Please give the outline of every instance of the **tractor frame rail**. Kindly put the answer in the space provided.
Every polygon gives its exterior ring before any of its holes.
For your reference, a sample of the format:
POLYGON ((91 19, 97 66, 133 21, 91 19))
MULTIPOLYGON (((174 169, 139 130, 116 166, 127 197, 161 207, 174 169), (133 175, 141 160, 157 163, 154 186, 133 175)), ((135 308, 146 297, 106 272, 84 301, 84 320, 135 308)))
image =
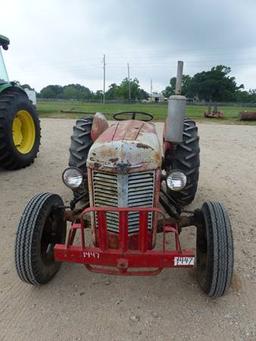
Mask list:
POLYGON ((148 214, 152 212, 156 215, 161 215, 164 219, 164 214, 159 208, 127 208, 105 207, 90 207, 83 210, 79 220, 71 224, 65 244, 56 244, 54 248, 54 257, 56 261, 80 263, 85 265, 88 270, 95 272, 120 275, 156 275, 165 268, 180 267, 193 267, 195 260, 195 252, 191 249, 182 249, 179 238, 179 230, 177 224, 163 224, 162 248, 157 250, 148 248, 148 214), (119 215, 119 229, 118 238, 119 242, 117 248, 110 248, 108 244, 107 212, 117 212, 119 215), (128 232, 128 212, 139 212, 138 248, 134 250, 129 249, 128 244, 129 237, 128 232), (98 232, 98 246, 92 246, 86 241, 85 234, 85 230, 87 222, 83 217, 88 214, 93 214, 97 215, 98 223, 97 234, 98 232), (175 248, 172 250, 167 249, 166 236, 167 233, 173 233, 175 240, 175 248), (75 236, 78 229, 80 232, 80 245, 74 244, 75 236))

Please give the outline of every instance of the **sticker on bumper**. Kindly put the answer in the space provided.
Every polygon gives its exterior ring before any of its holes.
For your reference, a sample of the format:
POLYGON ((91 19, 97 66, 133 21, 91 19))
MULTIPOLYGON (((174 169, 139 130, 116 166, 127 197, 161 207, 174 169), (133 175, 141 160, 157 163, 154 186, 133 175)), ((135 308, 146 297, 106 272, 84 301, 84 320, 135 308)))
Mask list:
POLYGON ((195 261, 195 257, 174 257, 174 266, 193 266, 195 261))

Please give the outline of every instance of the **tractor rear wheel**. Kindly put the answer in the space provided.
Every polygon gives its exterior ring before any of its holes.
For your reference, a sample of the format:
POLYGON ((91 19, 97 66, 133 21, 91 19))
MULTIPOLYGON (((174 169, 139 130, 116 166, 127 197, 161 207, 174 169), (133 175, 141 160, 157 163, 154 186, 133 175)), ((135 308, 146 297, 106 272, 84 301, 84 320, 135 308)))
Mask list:
POLYGON ((197 276, 199 284, 204 292, 211 297, 219 297, 223 295, 230 285, 233 272, 234 256, 232 231, 230 221, 227 213, 223 205, 217 202, 205 202, 202 207, 201 212, 201 220, 197 227, 197 276))
POLYGON ((66 223, 64 219, 64 203, 59 195, 48 193, 40 193, 33 197, 28 203, 25 208, 19 223, 17 232, 15 248, 15 263, 17 272, 21 280, 33 285, 38 285, 45 284, 51 280, 58 271, 60 269, 61 263, 55 261, 53 253, 54 245, 60 243, 64 243, 66 235, 66 223))
POLYGON ((176 201, 178 205, 183 206, 189 205, 193 201, 196 194, 198 184, 199 174, 200 159, 199 155, 200 153, 199 142, 198 129, 194 121, 186 118, 184 121, 183 138, 183 142, 177 145, 174 150, 167 150, 165 156, 165 167, 167 172, 173 169, 183 171, 187 178, 187 183, 184 189, 178 192, 172 191, 167 186, 167 193, 176 201))
POLYGON ((40 122, 35 108, 26 95, 16 90, 9 89, 5 92, 0 94, 0 166, 9 170, 14 170, 23 168, 30 165, 36 157, 39 150, 40 140, 40 122))
POLYGON ((82 172, 84 176, 84 181, 82 185, 77 189, 73 191, 75 200, 81 196, 83 202, 89 202, 89 196, 87 178, 87 168, 86 163, 89 151, 91 146, 93 142, 91 135, 92 124, 93 118, 89 117, 87 118, 82 118, 77 120, 75 125, 73 128, 73 134, 71 137, 71 141, 69 162, 69 166, 79 168, 82 172))

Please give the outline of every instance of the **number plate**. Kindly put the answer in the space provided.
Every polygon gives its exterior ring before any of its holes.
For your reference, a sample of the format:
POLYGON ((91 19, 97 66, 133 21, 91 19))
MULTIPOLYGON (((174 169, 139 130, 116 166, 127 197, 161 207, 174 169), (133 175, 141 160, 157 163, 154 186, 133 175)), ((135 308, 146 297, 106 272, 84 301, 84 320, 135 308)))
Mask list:
POLYGON ((194 265, 195 257, 174 257, 174 266, 192 266, 194 265))
POLYGON ((100 258, 100 254, 98 252, 84 251, 83 252, 83 257, 86 258, 91 258, 98 259, 100 258))

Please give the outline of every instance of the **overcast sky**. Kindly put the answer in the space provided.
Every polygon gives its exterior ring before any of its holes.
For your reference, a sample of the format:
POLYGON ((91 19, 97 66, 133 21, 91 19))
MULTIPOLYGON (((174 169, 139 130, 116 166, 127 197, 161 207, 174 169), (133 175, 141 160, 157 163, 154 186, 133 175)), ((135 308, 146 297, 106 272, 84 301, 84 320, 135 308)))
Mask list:
POLYGON ((185 60, 184 72, 191 75, 219 64, 230 66, 233 74, 239 83, 243 83, 247 89, 256 87, 256 0, 250 0, 109 0, 45 0, 41 1, 23 0, 0 0, 1 12, 0 27, 0 33, 9 37, 11 41, 9 51, 3 51, 10 80, 18 80, 22 83, 28 83, 38 91, 47 84, 59 84, 80 83, 94 90, 102 89, 102 64, 103 54, 106 54, 106 84, 119 83, 127 74, 127 65, 129 61, 131 77, 137 77, 145 90, 150 91, 150 78, 153 82, 153 91, 163 90, 170 78, 176 74, 176 60, 185 60))

